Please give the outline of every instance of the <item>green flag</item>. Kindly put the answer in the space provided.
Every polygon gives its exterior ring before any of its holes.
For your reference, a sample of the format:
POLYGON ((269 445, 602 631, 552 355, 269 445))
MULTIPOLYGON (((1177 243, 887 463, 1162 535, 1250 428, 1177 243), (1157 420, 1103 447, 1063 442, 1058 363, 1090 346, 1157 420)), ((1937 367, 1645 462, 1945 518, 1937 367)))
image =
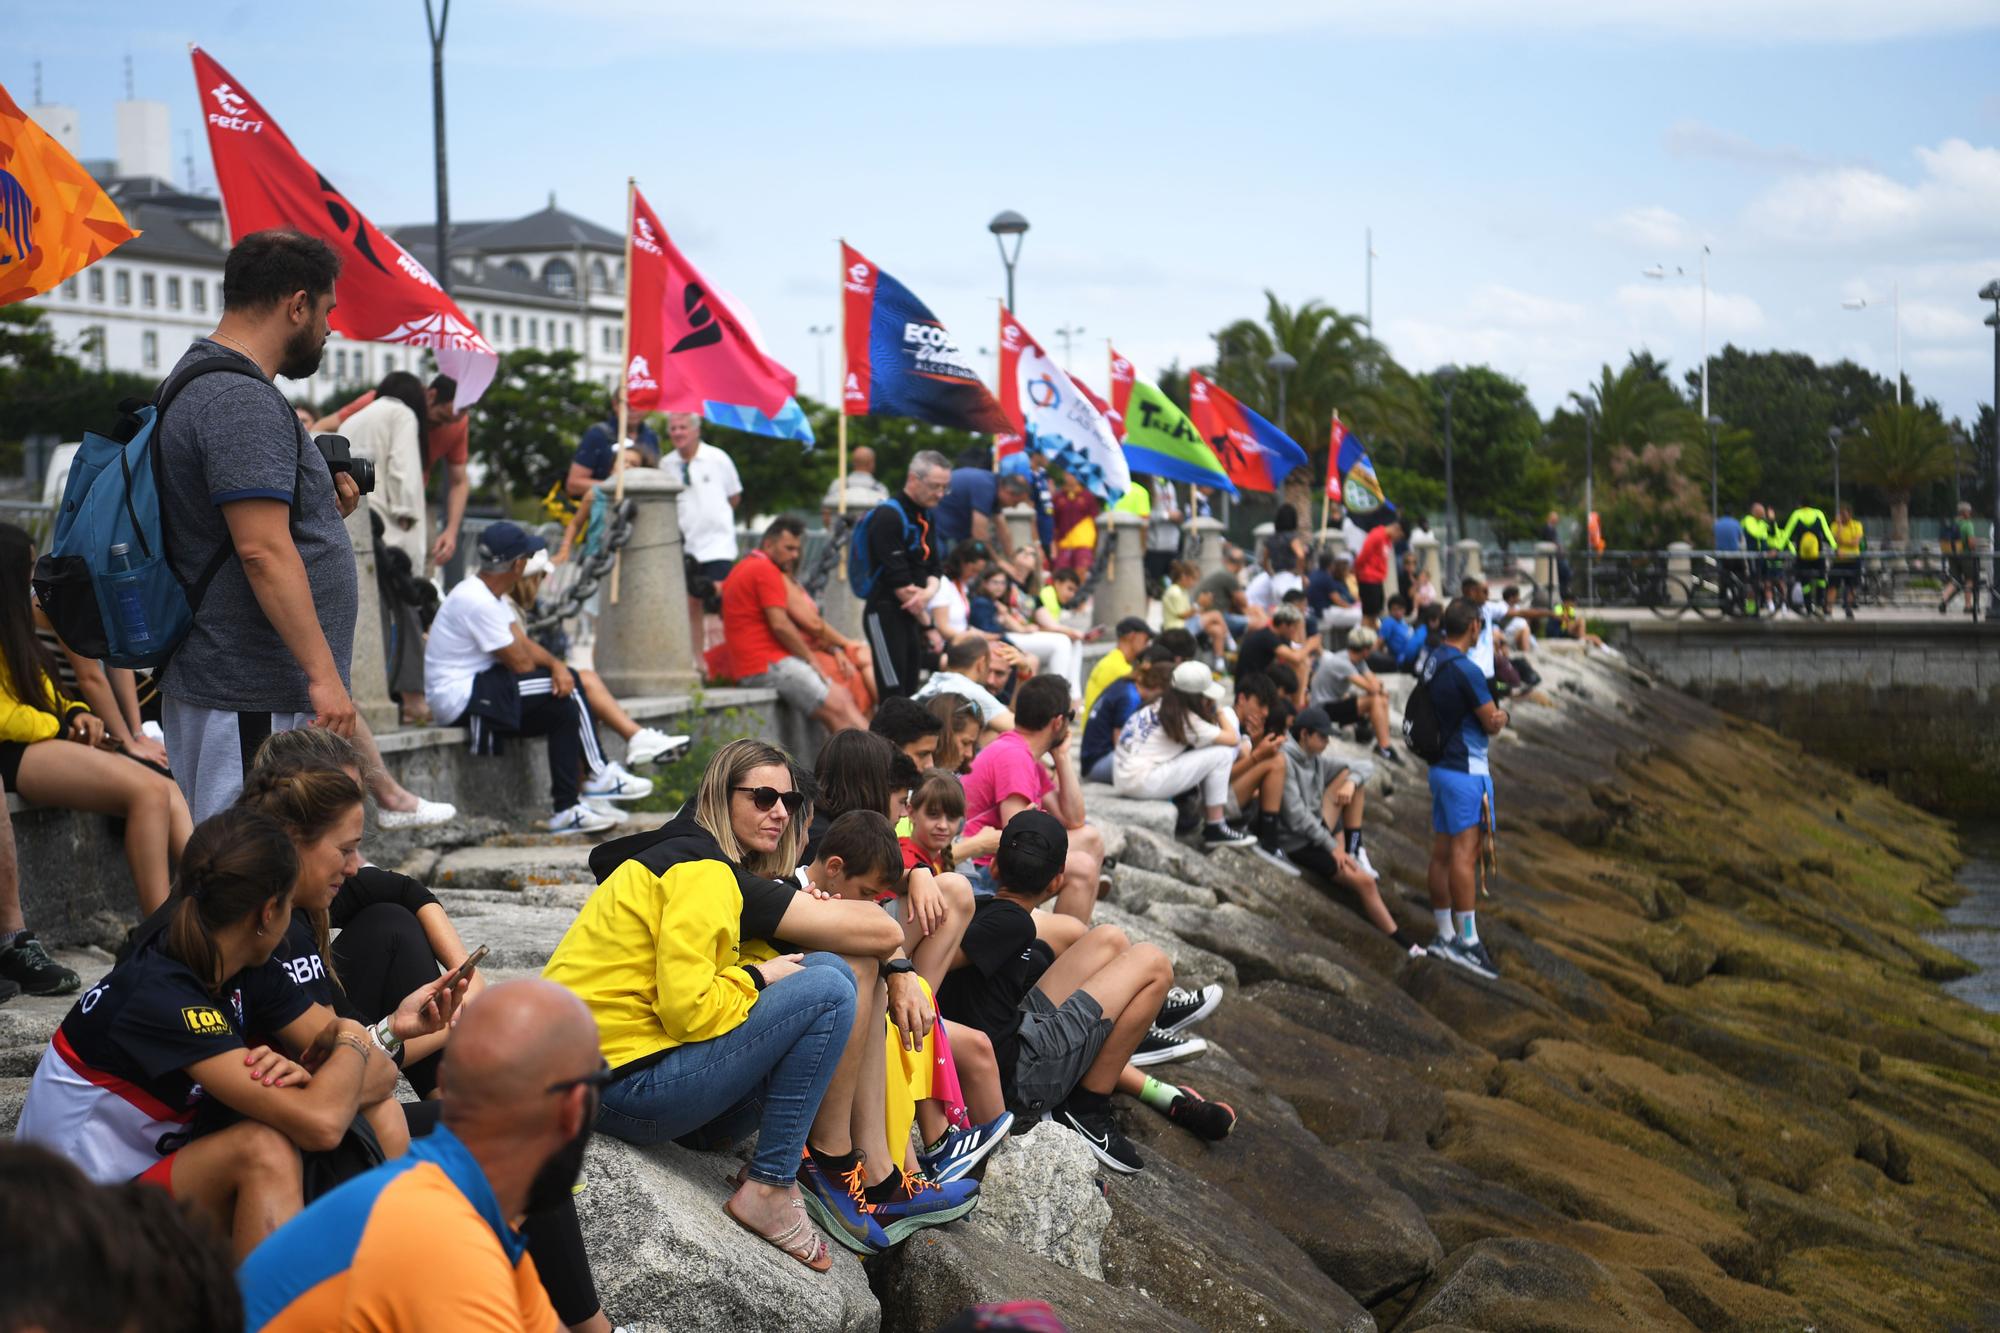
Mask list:
MULTIPOLYGON (((1234 494, 1236 489, 1206 440, 1200 435, 1184 412, 1157 386, 1135 376, 1130 381, 1129 396, 1124 404, 1124 449, 1131 472, 1215 488, 1234 494)), ((1125 386, 1114 384, 1114 391, 1125 386)))

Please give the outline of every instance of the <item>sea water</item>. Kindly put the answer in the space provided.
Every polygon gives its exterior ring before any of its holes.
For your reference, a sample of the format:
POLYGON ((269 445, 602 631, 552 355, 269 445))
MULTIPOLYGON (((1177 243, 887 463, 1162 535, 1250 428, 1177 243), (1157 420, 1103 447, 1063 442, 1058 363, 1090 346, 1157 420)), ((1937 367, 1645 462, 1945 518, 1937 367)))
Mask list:
POLYGON ((1957 878, 1969 895, 1945 913, 1948 925, 1930 933, 1928 938, 1979 966, 1980 972, 1945 984, 1945 989, 1982 1008, 2000 1012, 2000 825, 1985 824, 1962 827, 1961 844, 1969 857, 1957 878))

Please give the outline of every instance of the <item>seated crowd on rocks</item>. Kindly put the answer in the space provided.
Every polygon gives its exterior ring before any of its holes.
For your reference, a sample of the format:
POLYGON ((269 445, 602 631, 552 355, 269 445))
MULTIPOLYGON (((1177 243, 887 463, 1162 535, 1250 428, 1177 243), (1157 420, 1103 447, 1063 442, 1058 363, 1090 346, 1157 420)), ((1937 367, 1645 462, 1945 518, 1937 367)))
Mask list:
MULTIPOLYGON (((1405 950, 1497 975, 1473 919, 1473 876, 1494 815, 1485 739, 1506 723, 1490 682, 1533 682, 1503 643, 1534 614, 1472 582, 1445 608, 1382 587, 1399 521, 1377 526, 1355 562, 1310 557, 1291 524, 1249 563, 1231 547, 1218 574, 1163 560, 1158 616, 1122 619, 1090 663, 1073 562, 1043 583, 1037 551, 998 552, 982 529, 941 553, 930 524, 953 474, 937 455, 918 454, 902 492, 871 510, 854 536, 871 564, 862 650, 824 625, 796 582, 803 524, 776 518, 749 557, 717 569, 728 666, 826 729, 811 763, 761 739, 730 740, 709 758, 692 798, 659 828, 602 842, 589 856, 596 884, 537 978, 487 986, 443 904, 418 881, 368 864, 360 844, 373 764, 363 750, 323 727, 276 732, 258 746, 234 800, 196 824, 166 779, 117 783, 144 918, 117 964, 78 999, 40 1059, 15 1134, 107 1189, 154 1188, 227 1238, 250 1328, 309 1329, 364 1306, 383 1328, 609 1328, 584 1252, 575 1186, 591 1134, 743 1157, 723 1210, 743 1230, 817 1273, 833 1265, 828 1242, 870 1256, 975 1209, 986 1158, 1027 1127, 1052 1121, 1118 1174, 1147 1166, 1110 1109, 1121 1095, 1209 1142, 1229 1136, 1236 1112, 1152 1071, 1206 1049, 1192 1028, 1221 1004, 1222 987, 1181 988, 1165 951, 1093 916, 1116 870, 1085 794, 1173 804, 1176 833, 1207 853, 1236 848, 1347 903, 1405 950), (1420 944, 1391 915, 1365 844, 1369 793, 1406 761, 1391 742, 1391 676, 1408 672, 1429 690, 1447 744, 1431 768, 1435 840, 1428 884, 1439 937, 1420 944)), ((603 756, 596 727, 607 721, 643 759, 667 755, 680 740, 631 726, 601 684, 528 635, 521 609, 543 542, 501 522, 480 534, 475 571, 450 591, 428 632, 423 675, 428 709, 490 753, 513 737, 546 737, 553 832, 599 832, 614 821, 601 804, 649 795, 653 785, 603 756)), ((42 679, 57 727, 80 727, 48 656, 27 658, 0 605, 0 644, 11 679, 42 679)), ((6 772, 57 799, 92 775, 39 776, 25 729, 6 772)), ((10 1171, 59 1171, 15 1156, 10 1171)))

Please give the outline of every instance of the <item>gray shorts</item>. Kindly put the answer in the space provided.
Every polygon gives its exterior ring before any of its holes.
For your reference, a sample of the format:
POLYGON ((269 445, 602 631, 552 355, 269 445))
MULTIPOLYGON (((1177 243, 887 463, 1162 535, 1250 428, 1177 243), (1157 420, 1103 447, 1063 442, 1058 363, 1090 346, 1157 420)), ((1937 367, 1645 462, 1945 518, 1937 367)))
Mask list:
POLYGON ((244 778, 259 745, 273 733, 310 725, 315 715, 310 712, 241 712, 204 708, 163 693, 161 723, 175 778, 188 804, 192 820, 197 824, 232 805, 242 790, 244 778))
POLYGON ((813 667, 797 657, 786 657, 775 662, 763 673, 742 682, 746 686, 774 688, 783 702, 800 712, 810 714, 819 708, 825 700, 830 688, 829 684, 813 667))
POLYGON ((1037 1114, 1064 1102, 1097 1057, 1113 1026, 1093 996, 1079 989, 1057 1008, 1040 989, 1031 989, 1018 1006, 1021 1017, 1014 1081, 1018 1113, 1037 1114))

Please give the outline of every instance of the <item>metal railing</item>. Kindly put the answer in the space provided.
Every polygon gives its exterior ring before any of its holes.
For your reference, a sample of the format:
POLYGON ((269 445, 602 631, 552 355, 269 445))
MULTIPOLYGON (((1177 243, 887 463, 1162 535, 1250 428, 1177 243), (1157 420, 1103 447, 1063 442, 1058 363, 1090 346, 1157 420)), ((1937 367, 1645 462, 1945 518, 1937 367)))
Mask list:
POLYGON ((1934 546, 1897 550, 1865 551, 1856 556, 1805 565, 1791 552, 1651 551, 1606 551, 1576 558, 1570 574, 1570 600, 1590 608, 1643 608, 1670 619, 1692 613, 1703 619, 1752 619, 1784 611, 1806 614, 1833 614, 1864 610, 1937 610, 1949 598, 1951 610, 1977 618, 1994 613, 1995 557, 1993 551, 1943 552, 1934 546), (1589 585, 1595 596, 1587 602, 1581 593, 1589 585))

